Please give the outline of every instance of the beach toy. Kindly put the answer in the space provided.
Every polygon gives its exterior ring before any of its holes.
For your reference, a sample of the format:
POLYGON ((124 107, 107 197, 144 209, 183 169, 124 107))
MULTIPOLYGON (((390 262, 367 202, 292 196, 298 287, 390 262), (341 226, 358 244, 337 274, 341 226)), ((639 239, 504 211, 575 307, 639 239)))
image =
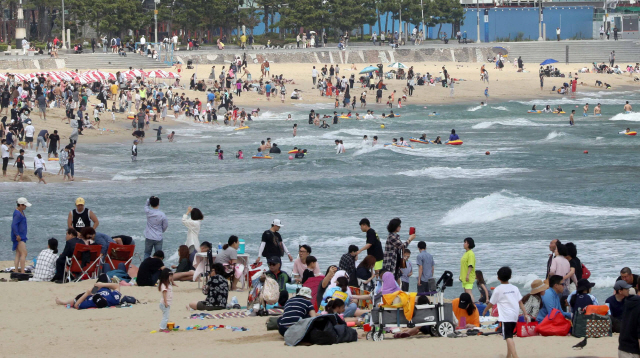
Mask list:
POLYGON ((588 151, 586 150, 582 153, 587 154, 588 154, 588 151))
POLYGON ((24 141, 20 141, 18 144, 22 146, 26 146, 26 142, 24 141))
POLYGON ((241 239, 239 239, 239 247, 237 251, 238 254, 244 254, 245 252, 245 240, 241 239))
POLYGON ((554 114, 564 114, 567 112, 563 111, 558 111, 560 112, 556 111, 551 112, 554 114))
POLYGON ((233 129, 237 131, 238 130, 242 130, 247 129, 250 127, 248 126, 242 126, 244 127, 240 127, 233 129))
POLYGON ((59 161, 59 158, 50 158, 47 160, 52 161, 59 161))
POLYGON ((172 330, 174 329, 175 325, 175 323, 173 322, 168 322, 167 325, 167 329, 172 330))
POLYGON ((347 322, 347 327, 354 327, 356 326, 356 322, 347 322))
POLYGON ((339 118, 344 119, 349 119, 353 117, 345 116, 339 116, 339 118))
POLYGON ((451 145, 462 145, 463 143, 463 141, 461 140, 456 140, 452 141, 448 141, 444 144, 451 145))
POLYGON ((428 141, 423 141, 419 139, 414 138, 410 138, 410 142, 413 142, 425 144, 429 144, 431 143, 427 140, 428 141))
POLYGON ((542 111, 540 110, 528 110, 527 113, 538 114, 542 113, 542 111))
POLYGON ((292 160, 293 158, 293 156, 289 156, 289 160, 292 160))
POLYGON ((488 151, 484 154, 486 155, 490 155, 490 152, 488 151))
POLYGON ((264 157, 253 156, 252 159, 272 159, 272 157, 270 156, 262 156, 264 157))
POLYGON ((385 127, 384 123, 383 125, 382 123, 380 126, 381 129, 384 129, 385 127))
POLYGON ((158 333, 156 332, 158 331, 154 330, 149 333, 158 333))
POLYGON ((135 119, 135 116, 131 115, 127 116, 127 119, 135 119))
POLYGON ((636 136, 637 134, 637 132, 635 131, 629 131, 631 132, 622 133, 629 136, 636 136))

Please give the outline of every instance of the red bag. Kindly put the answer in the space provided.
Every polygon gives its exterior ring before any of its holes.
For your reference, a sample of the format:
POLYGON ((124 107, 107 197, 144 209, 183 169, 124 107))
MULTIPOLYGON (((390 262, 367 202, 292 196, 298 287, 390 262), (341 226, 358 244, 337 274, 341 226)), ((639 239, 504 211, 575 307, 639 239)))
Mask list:
POLYGON ((582 266, 582 279, 589 279, 591 275, 591 273, 588 269, 583 263, 582 266))
POLYGON ((538 326, 538 322, 532 322, 528 323, 524 322, 517 322, 516 327, 516 332, 517 337, 528 337, 537 336, 538 334, 536 331, 536 327, 538 326))
POLYGON ((567 336, 572 326, 571 321, 567 320, 559 310, 554 308, 538 325, 535 330, 536 333, 543 336, 567 336))

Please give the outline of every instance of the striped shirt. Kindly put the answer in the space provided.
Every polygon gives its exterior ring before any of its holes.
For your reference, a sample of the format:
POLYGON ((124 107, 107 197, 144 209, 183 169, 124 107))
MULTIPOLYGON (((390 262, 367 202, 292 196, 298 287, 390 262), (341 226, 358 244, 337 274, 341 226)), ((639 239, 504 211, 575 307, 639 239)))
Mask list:
POLYGON ((282 327, 290 327, 301 319, 308 318, 310 311, 314 310, 314 307, 309 299, 301 296, 297 296, 288 300, 285 305, 283 314, 278 320, 278 325, 282 327))

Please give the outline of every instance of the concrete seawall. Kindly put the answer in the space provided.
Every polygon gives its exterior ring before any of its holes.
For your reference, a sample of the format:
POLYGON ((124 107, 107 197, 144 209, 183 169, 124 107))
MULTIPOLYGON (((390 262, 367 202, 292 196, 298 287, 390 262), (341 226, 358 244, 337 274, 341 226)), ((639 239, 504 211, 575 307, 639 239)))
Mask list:
MULTIPOLYGON (((343 51, 337 50, 316 51, 294 50, 253 50, 247 51, 247 62, 260 63, 265 60, 276 63, 344 64, 356 63, 361 64, 368 64, 402 62, 485 62, 488 56, 493 56, 490 47, 485 47, 407 48, 393 50, 355 49, 343 51)), ((173 58, 185 64, 190 60, 197 64, 224 64, 233 61, 236 56, 242 56, 242 50, 233 51, 227 50, 216 53, 202 53, 197 51, 176 53, 173 58)))
POLYGON ((0 58, 0 70, 4 70, 8 71, 13 70, 27 69, 40 70, 57 70, 65 67, 65 60, 61 58, 56 59, 43 56, 40 58, 27 58, 26 56, 14 57, 10 58, 0 58))

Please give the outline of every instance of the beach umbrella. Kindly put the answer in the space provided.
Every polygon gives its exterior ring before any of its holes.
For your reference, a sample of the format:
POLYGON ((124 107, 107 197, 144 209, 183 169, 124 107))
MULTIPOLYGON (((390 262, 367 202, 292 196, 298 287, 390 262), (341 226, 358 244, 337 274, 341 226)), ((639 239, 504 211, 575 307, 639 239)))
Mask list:
POLYGON ((494 54, 499 54, 505 56, 508 54, 508 50, 506 48, 497 46, 495 47, 493 47, 492 50, 494 54))
POLYGON ((148 73, 148 77, 153 78, 170 78, 170 74, 167 72, 163 70, 153 70, 155 71, 151 71, 148 73))
POLYGON ((400 69, 405 69, 409 68, 405 65, 399 62, 396 62, 392 64, 388 66, 388 67, 400 69))
POLYGON ((378 71, 378 67, 372 66, 368 66, 361 70, 359 73, 360 74, 368 73, 378 71))
POLYGON ((540 64, 542 66, 554 63, 556 63, 559 61, 552 59, 547 59, 540 64))
POLYGON ((16 80, 22 81, 26 81, 30 79, 26 76, 27 75, 17 73, 13 73, 14 76, 16 80))
POLYGON ((182 77, 177 73, 173 72, 168 72, 169 76, 168 78, 172 78, 173 79, 182 77))

